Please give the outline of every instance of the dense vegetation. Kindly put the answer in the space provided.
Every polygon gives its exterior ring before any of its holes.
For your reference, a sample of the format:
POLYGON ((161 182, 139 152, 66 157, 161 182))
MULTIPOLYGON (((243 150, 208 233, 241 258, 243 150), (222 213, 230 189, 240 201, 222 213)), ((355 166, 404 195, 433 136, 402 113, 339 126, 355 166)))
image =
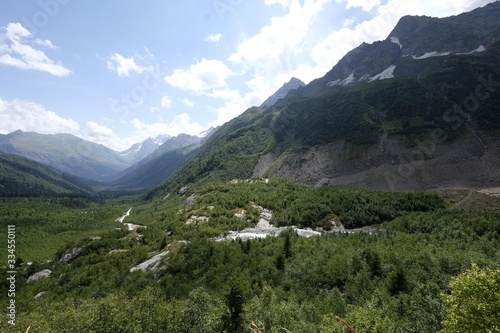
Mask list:
MULTIPOLYGON (((16 225, 17 255, 21 261, 44 261, 52 258, 56 252, 68 243, 87 237, 95 236, 103 232, 121 226, 115 220, 127 210, 127 206, 119 204, 108 204, 104 206, 84 198, 72 197, 48 198, 33 198, 0 198, 0 228, 7 231, 7 226, 16 225)), ((6 249, 2 248, 0 253, 4 254, 6 249)))
POLYGON ((0 197, 20 197, 49 196, 60 195, 67 196, 71 195, 88 196, 92 196, 92 190, 85 182, 78 178, 61 172, 44 165, 22 157, 14 155, 0 153, 0 197))
MULTIPOLYGON (((18 211, 18 249, 24 260, 36 260, 32 265, 20 264, 17 282, 17 324, 15 331, 2 320, 1 331, 25 332, 29 326, 31 332, 263 332, 349 332, 336 317, 343 318, 359 332, 452 332, 455 319, 485 322, 477 329, 499 326, 498 319, 490 315, 499 307, 498 266, 500 259, 500 211, 457 211, 449 209, 450 203, 458 201, 464 193, 442 195, 426 192, 395 193, 335 188, 314 188, 283 180, 254 179, 250 181, 199 184, 178 193, 167 193, 151 201, 124 199, 102 204, 73 199, 34 200, 31 208, 27 199, 4 199, 2 209, 11 215, 18 211), (378 231, 373 234, 362 233, 344 234, 328 233, 321 237, 301 238, 290 229, 276 238, 244 241, 216 241, 212 238, 227 232, 255 225, 259 218, 256 204, 272 211, 274 224, 329 228, 333 219, 349 226, 376 225, 378 231), (132 267, 166 249, 170 250, 156 272, 129 271, 132 267), (485 309, 474 313, 474 320, 463 316, 454 306, 457 302, 472 302, 485 309), (71 262, 44 261, 74 247, 83 248, 82 253, 71 262), (126 222, 146 225, 133 233, 113 221, 129 208, 133 208, 126 222), (43 269, 52 270, 50 278, 27 284, 27 277, 43 269), (58 248, 42 249, 38 246, 57 239, 65 239, 58 248), (72 229, 86 230, 84 238, 72 239, 67 236, 72 229), (193 215, 209 217, 209 221, 189 224, 184 223, 193 215), (40 239, 22 229, 24 223, 36 229, 40 239), (246 219, 235 218, 235 212, 246 210, 246 219), (476 294, 487 285, 491 294, 476 294), (81 214, 93 210, 94 215, 81 214)), ((2 281, 2 295, 6 292, 7 282, 2 281)), ((4 224, 14 221, 4 218, 4 224)))

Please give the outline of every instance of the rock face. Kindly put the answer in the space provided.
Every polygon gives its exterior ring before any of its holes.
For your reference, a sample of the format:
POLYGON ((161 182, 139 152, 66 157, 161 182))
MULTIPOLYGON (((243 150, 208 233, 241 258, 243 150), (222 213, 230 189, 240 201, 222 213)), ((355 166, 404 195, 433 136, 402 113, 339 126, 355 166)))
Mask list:
MULTIPOLYGON (((500 178, 500 169, 496 166, 500 165, 500 138, 487 137, 489 150, 483 155, 483 148, 477 140, 466 139, 451 143, 444 143, 426 147, 406 148, 397 138, 381 139, 380 144, 369 149, 358 157, 353 159, 345 156, 351 147, 347 142, 337 142, 314 147, 291 150, 274 163, 267 163, 267 169, 262 168, 264 163, 260 164, 259 172, 267 171, 267 175, 271 177, 286 178, 312 185, 322 186, 326 185, 339 186, 346 186, 387 190, 419 190, 440 187, 482 187, 486 184, 494 185, 491 180, 500 178)), ((261 158, 271 160, 266 155, 261 158)))
POLYGON ((139 264, 131 268, 130 272, 138 271, 139 270, 144 272, 148 271, 152 272, 156 272, 160 267, 161 262, 164 257, 168 255, 171 251, 175 252, 177 250, 188 243, 185 241, 178 241, 168 245, 167 250, 162 252, 139 264))
POLYGON ((298 79, 294 77, 289 81, 289 82, 284 84, 278 91, 261 104, 261 107, 268 107, 273 105, 279 100, 283 98, 287 95, 289 91, 296 89, 300 87, 305 86, 305 83, 298 79))
POLYGON ((70 262, 77 258, 79 255, 83 253, 83 247, 76 247, 78 248, 73 248, 69 249, 62 254, 61 255, 57 261, 69 263, 70 262))
POLYGON ((401 19, 386 40, 370 44, 364 43, 350 52, 322 78, 315 80, 305 88, 309 91, 326 86, 343 85, 353 85, 363 82, 369 82, 382 79, 420 73, 435 66, 434 62, 422 62, 423 59, 451 55, 467 55, 484 52, 500 39, 500 26, 497 21, 500 16, 500 2, 496 1, 483 8, 459 15, 445 18, 435 18, 423 16, 406 16, 401 19), (378 76, 392 68, 392 75, 378 76))
MULTIPOLYGON (((259 221, 254 228, 247 228, 237 232, 231 231, 226 235, 221 236, 216 239, 218 241, 242 239, 241 240, 257 239, 269 237, 276 237, 282 232, 289 229, 289 227, 275 227, 270 223, 273 217, 273 212, 260 206, 254 205, 253 208, 258 209, 260 213, 259 221)), ((305 229, 300 229, 296 227, 290 227, 293 230, 300 236, 308 238, 322 235, 322 232, 317 230, 313 230, 309 228, 305 229)))
POLYGON ((161 262, 162 258, 166 256, 169 252, 168 250, 163 252, 156 255, 142 263, 131 268, 129 272, 133 272, 139 270, 144 272, 149 271, 153 272, 157 271, 161 262))
POLYGON ((27 283, 35 282, 49 277, 52 273, 52 271, 48 269, 46 269, 32 275, 28 278, 27 283))

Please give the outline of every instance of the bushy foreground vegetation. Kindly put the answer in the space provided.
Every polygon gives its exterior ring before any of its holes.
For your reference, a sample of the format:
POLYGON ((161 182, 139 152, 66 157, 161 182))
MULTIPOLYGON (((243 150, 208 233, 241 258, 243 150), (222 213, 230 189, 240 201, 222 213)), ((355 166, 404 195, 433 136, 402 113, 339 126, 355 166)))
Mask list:
MULTIPOLYGON (((133 232, 111 225, 85 239, 71 242, 61 249, 78 246, 84 248, 83 254, 70 262, 39 262, 19 267, 17 302, 17 325, 14 330, 2 320, 0 330, 9 332, 58 332, 349 332, 339 318, 345 320, 358 332, 458 332, 457 326, 467 322, 467 332, 498 332, 499 319, 493 315, 500 305, 499 275, 500 249, 500 211, 449 211, 441 197, 427 192, 393 193, 332 188, 313 188, 282 180, 260 181, 234 184, 214 183, 191 189, 182 197, 174 193, 151 202, 136 202, 128 222, 148 225, 133 232), (326 234, 321 237, 301 238, 291 230, 283 232, 279 237, 245 241, 216 241, 212 238, 227 231, 255 225, 260 213, 251 205, 260 205, 272 211, 275 224, 327 228, 331 218, 351 226, 379 224, 376 234, 326 234), (166 249, 170 250, 157 272, 130 271, 131 267, 166 249), (52 270, 51 277, 37 282, 26 283, 28 276, 45 268, 52 270), (208 222, 186 225, 186 219, 195 214, 209 217, 208 222), (233 213, 246 208, 248 220, 239 220, 233 213), (468 305, 466 313, 457 304, 468 305), (196 199, 187 204, 188 196, 196 199)), ((126 203, 116 202, 99 207, 103 216, 122 215, 126 203)), ((32 209, 33 219, 42 218, 45 211, 32 209)), ((19 233, 20 247, 28 246, 20 241, 25 235, 19 233)), ((5 294, 6 282, 2 281, 1 293, 5 294)), ((82 219, 82 225, 93 224, 82 219)))

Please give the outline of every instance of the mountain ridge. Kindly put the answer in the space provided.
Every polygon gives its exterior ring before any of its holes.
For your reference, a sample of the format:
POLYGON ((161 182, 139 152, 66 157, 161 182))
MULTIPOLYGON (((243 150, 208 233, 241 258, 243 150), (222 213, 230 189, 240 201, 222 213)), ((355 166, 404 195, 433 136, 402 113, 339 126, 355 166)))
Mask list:
POLYGON ((94 195, 92 188, 83 180, 42 164, 21 156, 10 154, 0 153, 0 197, 23 197, 46 196, 54 196, 61 195, 68 196, 73 195, 90 197, 94 195))
MULTIPOLYGON (((155 193, 173 191, 187 184, 213 180, 228 181, 234 178, 246 178, 254 176, 284 177, 312 184, 326 184, 363 186, 387 189, 412 189, 433 186, 449 186, 450 182, 440 181, 439 177, 460 158, 468 160, 467 167, 480 169, 482 176, 453 174, 458 177, 451 185, 460 187, 461 179, 468 187, 495 183, 496 175, 500 175, 495 157, 496 148, 491 150, 484 166, 479 168, 484 148, 478 139, 481 135, 492 149, 499 144, 495 132, 500 128, 500 119, 495 111, 500 103, 500 94, 490 94, 479 103, 468 119, 455 114, 453 104, 462 103, 481 83, 480 78, 485 75, 495 82, 499 76, 500 23, 495 18, 500 10, 500 3, 496 2, 474 11, 449 18, 432 20, 433 24, 447 27, 452 20, 467 21, 482 17, 491 21, 481 23, 489 31, 481 33, 494 37, 495 43, 485 45, 484 49, 457 49, 457 54, 418 56, 405 56, 400 53, 402 48, 392 36, 384 40, 362 45, 349 53, 323 77, 293 91, 270 107, 264 108, 253 107, 221 127, 177 173, 171 180, 152 190, 145 198, 154 197, 155 193), (326 150, 323 157, 334 162, 331 166, 308 164, 308 158, 315 148, 327 147, 331 144, 340 146, 332 150, 326 150), (417 163, 411 160, 413 152, 422 153, 418 142, 429 142, 439 146, 417 163), (391 176, 395 179, 422 179, 425 172, 425 182, 388 181, 391 176), (447 139, 436 141, 434 132, 439 131, 447 139), (439 164, 443 170, 433 175, 431 170, 439 164), (361 181, 372 177, 383 178, 376 182, 361 181), (327 168, 328 172, 314 172, 314 168, 327 168), (312 173, 321 178, 301 177, 312 173), (465 149, 458 142, 470 143, 465 149), (411 168, 412 172, 404 173, 403 168, 411 168), (294 172, 284 172, 293 165, 294 172), (450 152, 442 147, 454 148, 450 152), (396 66, 389 73, 390 66, 396 66)), ((422 34, 413 37, 416 43, 429 37, 429 32, 423 29, 422 34)), ((446 45, 457 44, 475 48, 482 40, 473 45, 451 40, 446 45)), ((436 50, 431 46, 419 49, 425 54, 436 50)), ((460 37, 468 34, 454 31, 460 37)), ((438 36, 432 36, 435 42, 439 42, 438 36)))
POLYGON ((292 90, 305 86, 305 83, 298 79, 294 77, 292 77, 290 81, 286 83, 280 88, 272 95, 263 102, 260 106, 261 107, 268 107, 273 105, 279 100, 285 97, 292 90))

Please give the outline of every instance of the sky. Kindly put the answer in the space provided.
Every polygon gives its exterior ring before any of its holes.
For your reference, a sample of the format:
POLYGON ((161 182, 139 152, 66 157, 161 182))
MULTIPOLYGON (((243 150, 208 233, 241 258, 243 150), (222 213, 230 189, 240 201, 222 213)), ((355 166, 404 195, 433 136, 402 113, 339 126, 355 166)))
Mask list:
POLYGON ((495 0, 151 0, 144 1, 132 0, 2 0, 0 7, 0 135, 19 130, 49 134, 68 133, 119 151, 127 150, 133 144, 158 135, 199 134, 211 127, 221 125, 253 106, 257 106, 294 76, 306 83, 323 76, 348 52, 362 43, 386 39, 403 15, 424 15, 438 17, 456 15, 485 5, 495 0))

